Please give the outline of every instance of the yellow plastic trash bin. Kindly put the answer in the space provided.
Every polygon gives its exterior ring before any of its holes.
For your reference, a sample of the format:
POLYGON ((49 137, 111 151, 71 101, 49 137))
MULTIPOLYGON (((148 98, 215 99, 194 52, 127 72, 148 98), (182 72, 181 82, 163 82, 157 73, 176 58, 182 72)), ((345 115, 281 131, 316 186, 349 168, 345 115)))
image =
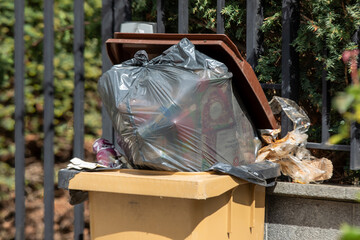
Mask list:
POLYGON ((89 191, 90 221, 91 239, 101 240, 106 239, 139 239, 143 240, 152 239, 162 240, 169 239, 215 240, 228 239, 263 239, 265 199, 265 188, 233 177, 229 175, 216 174, 211 172, 189 173, 123 169, 114 171, 98 172, 81 172, 75 175, 69 182, 68 189, 73 190, 89 191))
MULTIPOLYGON (((99 240, 106 239, 144 240, 151 239, 182 239, 203 240, 242 239, 246 240, 263 239, 265 200, 265 187, 259 186, 229 175, 210 172, 170 172, 122 169, 109 171, 85 172, 71 172, 67 175, 66 170, 59 171, 59 186, 71 190, 85 191, 89 193, 90 216, 90 226, 91 238, 99 240)), ((150 58, 157 56, 184 37, 188 38, 200 51, 224 63, 233 74, 233 86, 241 97, 249 103, 248 112, 251 119, 257 129, 277 128, 277 124, 260 84, 250 66, 240 54, 236 47, 227 36, 214 34, 137 34, 115 33, 114 38, 107 40, 106 45, 109 57, 113 64, 118 64, 133 57, 134 53, 140 50, 146 50, 150 58)), ((275 174, 272 178, 279 176, 275 174)))

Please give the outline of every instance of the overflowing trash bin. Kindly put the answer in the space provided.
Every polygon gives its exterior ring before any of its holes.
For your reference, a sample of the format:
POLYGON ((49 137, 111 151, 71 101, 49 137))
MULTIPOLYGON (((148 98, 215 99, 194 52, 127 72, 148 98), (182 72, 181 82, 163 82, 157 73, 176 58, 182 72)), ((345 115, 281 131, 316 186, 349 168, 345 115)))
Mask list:
POLYGON ((108 54, 114 66, 101 77, 98 84, 99 94, 113 124, 120 155, 130 169, 122 169, 120 162, 104 160, 106 154, 117 157, 118 153, 106 144, 107 153, 97 147, 97 154, 101 155, 101 163, 106 165, 101 171, 91 170, 60 170, 59 175, 59 186, 74 191, 88 192, 90 203, 90 226, 92 239, 263 239, 263 232, 265 201, 265 187, 274 185, 276 177, 280 175, 279 164, 266 161, 255 163, 261 143, 257 130, 278 128, 275 119, 262 89, 253 71, 227 36, 214 34, 139 34, 115 33, 115 37, 106 42, 108 54))

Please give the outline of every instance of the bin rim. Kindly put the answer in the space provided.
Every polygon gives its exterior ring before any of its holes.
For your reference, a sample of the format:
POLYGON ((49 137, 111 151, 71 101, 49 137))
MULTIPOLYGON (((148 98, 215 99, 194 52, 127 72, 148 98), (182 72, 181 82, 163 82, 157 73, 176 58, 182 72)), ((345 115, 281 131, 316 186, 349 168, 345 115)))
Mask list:
POLYGON ((246 181, 226 174, 211 172, 174 172, 150 170, 126 169, 104 171, 92 172, 82 172, 74 170, 63 169, 59 171, 59 178, 63 184, 59 188, 65 188, 72 190, 104 192, 130 194, 149 196, 195 199, 199 200, 218 196, 243 184, 250 184, 246 181))

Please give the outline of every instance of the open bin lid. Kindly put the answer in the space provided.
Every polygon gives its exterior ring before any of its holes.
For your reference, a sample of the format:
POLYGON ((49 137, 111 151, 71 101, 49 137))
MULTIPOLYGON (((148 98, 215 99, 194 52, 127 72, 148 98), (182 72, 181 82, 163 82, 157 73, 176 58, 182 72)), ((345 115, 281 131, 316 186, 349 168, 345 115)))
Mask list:
POLYGON ((231 40, 226 35, 218 34, 152 34, 130 33, 115 33, 114 39, 107 39, 106 44, 107 50, 109 57, 113 64, 119 64, 126 60, 131 59, 138 50, 146 50, 150 59, 161 54, 164 51, 173 45, 177 44, 182 38, 187 38, 195 45, 197 50, 225 64, 233 74, 233 83, 234 89, 246 104, 246 108, 250 116, 252 121, 257 129, 272 129, 277 128, 277 124, 261 86, 253 70, 240 54, 237 48, 231 40))

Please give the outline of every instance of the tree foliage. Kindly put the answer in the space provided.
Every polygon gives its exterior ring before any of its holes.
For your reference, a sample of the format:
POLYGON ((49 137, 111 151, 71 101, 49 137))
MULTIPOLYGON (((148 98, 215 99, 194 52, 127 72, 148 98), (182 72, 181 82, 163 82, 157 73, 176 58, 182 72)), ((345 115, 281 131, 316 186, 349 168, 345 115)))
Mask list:
MULTIPOLYGON (((55 131, 55 153, 59 156, 65 152, 67 156, 71 153, 73 132, 73 92, 74 88, 73 25, 74 21, 73 8, 73 1, 67 0, 54 0, 54 50, 55 56, 53 61, 54 67, 54 111, 55 117, 54 121, 55 131)), ((25 72, 24 79, 25 101, 25 135, 28 146, 26 155, 41 159, 39 150, 42 146, 43 130, 43 75, 44 71, 43 58, 44 21, 43 6, 43 1, 37 0, 26 1, 25 12, 24 38, 25 44, 25 72)), ((0 18, 0 71, 0 85, 2 92, 0 99, 1 108, 0 117, 0 156, 4 157, 13 155, 14 149, 13 137, 14 123, 14 54, 14 2, 9 0, 2 0, 0 4, 2 11, 0 18)), ((101 72, 101 42, 100 34, 101 12, 101 1, 95 0, 89 0, 84 3, 85 15, 85 60, 84 64, 85 72, 85 129, 86 137, 94 138, 100 134, 101 125, 100 102, 96 90, 96 84, 101 72)))
MULTIPOLYGON (((341 60, 342 53, 346 50, 357 48, 356 43, 352 42, 352 37, 356 31, 360 28, 360 1, 338 0, 334 1, 328 0, 304 0, 300 1, 300 26, 297 37, 293 44, 299 56, 299 65, 300 83, 301 87, 300 94, 300 103, 307 111, 311 116, 312 122, 312 126, 309 131, 310 141, 320 141, 321 109, 322 104, 321 99, 321 80, 325 69, 326 73, 326 78, 330 86, 330 97, 334 96, 336 92, 342 90, 349 84, 350 80, 348 76, 346 67, 341 60)), ((281 1, 269 1, 265 7, 265 18, 262 28, 264 35, 264 51, 260 59, 256 70, 261 82, 276 83, 281 83, 281 34, 281 1)), ((336 133, 341 122, 340 117, 335 110, 331 109, 331 126, 330 131, 336 133)))
POLYGON ((14 18, 13 14, 14 10, 13 2, 9 1, 0 1, 0 8, 2 9, 2 13, 0 16, 0 41, 1 45, 0 50, 0 86, 1 90, 0 99, 0 109, 1 107, 0 116, 1 121, 0 126, 0 156, 10 152, 14 151, 13 141, 11 136, 13 135, 14 126, 14 122, 13 115, 15 109, 14 104, 13 95, 14 97, 14 87, 13 80, 14 72, 13 68, 14 62, 13 54, 14 50, 13 27, 14 23, 14 18))
MULTIPOLYGON (((310 141, 320 141, 321 133, 321 108, 322 104, 321 91, 321 81, 325 70, 327 80, 330 86, 330 97, 335 96, 336 92, 343 90, 351 81, 347 73, 347 69, 341 60, 342 53, 346 50, 356 49, 358 45, 351 39, 355 32, 360 29, 360 2, 355 0, 301 0, 300 5, 300 27, 298 31, 298 35, 293 44, 299 56, 300 94, 300 103, 309 114, 312 120, 312 125, 309 131, 310 141)), ((264 20, 261 29, 263 36, 262 51, 255 70, 261 83, 281 83, 282 15, 282 1, 263 1, 264 20)), ((226 1, 226 5, 222 12, 224 16, 226 34, 230 36, 244 55, 246 22, 246 1, 226 1)), ((203 16, 203 21, 209 23, 203 27, 213 29, 216 25, 216 1, 196 0, 194 11, 199 16, 203 16)), ((331 113, 331 132, 336 133, 339 125, 343 124, 338 113, 332 108, 331 113)))
POLYGON ((334 135, 330 139, 330 143, 337 143, 341 141, 346 138, 350 138, 350 130, 352 124, 360 124, 360 91, 359 76, 360 70, 358 70, 358 63, 359 49, 355 49, 357 50, 345 51, 343 55, 343 60, 345 63, 350 65, 350 73, 352 80, 352 84, 345 89, 345 91, 338 92, 336 96, 333 100, 333 105, 335 109, 339 111, 343 118, 343 125, 340 126, 339 133, 334 135))

